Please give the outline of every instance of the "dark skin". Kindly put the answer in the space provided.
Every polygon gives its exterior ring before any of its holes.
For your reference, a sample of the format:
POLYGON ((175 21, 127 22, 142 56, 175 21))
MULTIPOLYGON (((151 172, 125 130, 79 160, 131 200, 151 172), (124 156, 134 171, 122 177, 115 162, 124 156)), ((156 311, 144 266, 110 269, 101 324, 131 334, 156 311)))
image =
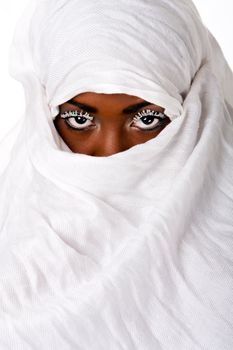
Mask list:
POLYGON ((146 101, 139 97, 126 94, 109 94, 89 92, 79 94, 59 107, 59 113, 54 120, 54 124, 59 134, 73 153, 80 153, 93 156, 109 156, 128 149, 135 145, 143 143, 157 136, 171 121, 167 116, 158 122, 158 118, 145 116, 144 122, 140 121, 133 121, 133 117, 144 110, 163 112, 164 108, 146 101), (82 112, 81 119, 76 116, 68 119, 62 119, 61 115, 66 112, 73 111, 82 112), (95 118, 91 121, 83 116, 87 111, 90 116, 95 118), (144 127, 152 128, 155 126, 154 130, 145 130, 144 127), (86 104, 78 106, 74 103, 86 104), (74 129, 81 126, 82 130, 74 129), (140 103, 145 105, 137 106, 140 103), (67 125, 69 121, 71 125, 67 125))

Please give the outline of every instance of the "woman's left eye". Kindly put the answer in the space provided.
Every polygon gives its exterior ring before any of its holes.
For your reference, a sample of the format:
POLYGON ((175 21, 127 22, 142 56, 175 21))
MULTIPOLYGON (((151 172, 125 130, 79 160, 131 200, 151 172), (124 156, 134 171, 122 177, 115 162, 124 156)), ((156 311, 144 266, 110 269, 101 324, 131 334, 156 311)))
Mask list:
POLYGON ((133 119, 134 123, 139 129, 144 130, 152 130, 157 128, 162 125, 167 118, 168 118, 163 112, 159 112, 154 110, 146 109, 148 110, 144 110, 141 112, 137 113, 133 119))

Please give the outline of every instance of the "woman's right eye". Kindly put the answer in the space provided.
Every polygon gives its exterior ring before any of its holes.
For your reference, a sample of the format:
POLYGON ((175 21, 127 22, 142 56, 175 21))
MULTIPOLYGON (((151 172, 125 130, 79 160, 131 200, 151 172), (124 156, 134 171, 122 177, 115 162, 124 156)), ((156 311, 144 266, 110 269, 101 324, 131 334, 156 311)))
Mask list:
POLYGON ((91 115, 87 112, 79 111, 76 110, 72 111, 66 111, 62 113, 61 113, 60 117, 65 120, 66 124, 73 129, 78 130, 83 130, 87 128, 92 125, 94 125, 90 122, 95 118, 93 116, 89 116, 91 115))

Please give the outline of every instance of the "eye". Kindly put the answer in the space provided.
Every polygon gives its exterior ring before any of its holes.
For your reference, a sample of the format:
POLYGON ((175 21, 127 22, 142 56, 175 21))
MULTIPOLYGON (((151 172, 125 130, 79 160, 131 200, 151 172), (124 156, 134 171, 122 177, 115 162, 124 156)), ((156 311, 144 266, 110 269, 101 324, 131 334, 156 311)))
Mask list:
POLYGON ((168 117, 162 112, 159 112, 154 110, 146 109, 141 112, 137 113, 133 119, 134 123, 133 122, 134 126, 136 124, 137 127, 142 130, 152 130, 157 128, 164 124, 165 120, 167 120, 168 117))
POLYGON ((76 130, 83 130, 87 128, 92 125, 91 121, 95 118, 94 117, 89 115, 89 113, 85 112, 85 114, 82 110, 80 111, 75 110, 73 111, 66 111, 62 113, 61 113, 60 117, 65 120, 66 124, 72 128, 76 130))

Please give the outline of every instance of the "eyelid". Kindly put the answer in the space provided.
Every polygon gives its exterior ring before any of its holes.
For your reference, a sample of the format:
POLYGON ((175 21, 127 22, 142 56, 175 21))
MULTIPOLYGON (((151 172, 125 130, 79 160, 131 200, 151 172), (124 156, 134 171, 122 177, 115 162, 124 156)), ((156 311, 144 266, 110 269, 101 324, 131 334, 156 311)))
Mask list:
POLYGON ((67 110, 63 112, 60 115, 60 116, 62 119, 66 119, 76 117, 83 117, 87 119, 92 120, 95 118, 88 113, 89 112, 84 112, 83 110, 77 111, 79 110, 67 110))
POLYGON ((140 119, 144 116, 151 116, 155 117, 159 119, 165 119, 167 116, 163 113, 165 112, 158 111, 151 109, 143 109, 143 110, 138 112, 133 119, 135 121, 136 121, 140 119))

